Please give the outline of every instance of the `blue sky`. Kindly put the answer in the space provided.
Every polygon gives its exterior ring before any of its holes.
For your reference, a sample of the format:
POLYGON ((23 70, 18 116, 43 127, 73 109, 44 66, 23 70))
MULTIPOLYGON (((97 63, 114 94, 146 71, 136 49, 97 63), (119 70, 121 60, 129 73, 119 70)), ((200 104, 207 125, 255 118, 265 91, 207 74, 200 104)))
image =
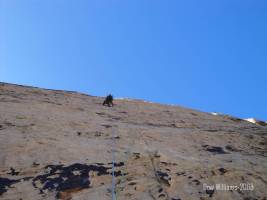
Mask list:
POLYGON ((171 0, 166 1, 150 0, 47 0, 43 1, 33 0, 0 0, 0 81, 57 89, 73 90, 99 96, 104 96, 110 92, 116 97, 128 97, 142 99, 155 102, 180 105, 205 111, 215 111, 230 114, 244 118, 251 117, 267 120, 267 0, 171 0))

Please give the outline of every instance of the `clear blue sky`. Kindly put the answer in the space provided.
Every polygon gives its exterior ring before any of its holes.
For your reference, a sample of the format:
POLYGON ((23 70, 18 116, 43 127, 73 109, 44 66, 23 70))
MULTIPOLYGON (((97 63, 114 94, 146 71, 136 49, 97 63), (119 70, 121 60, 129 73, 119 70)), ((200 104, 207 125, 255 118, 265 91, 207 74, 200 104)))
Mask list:
POLYGON ((0 0, 0 14, 1 18, 0 35, 0 81, 57 89, 73 90, 99 96, 104 96, 110 92, 117 97, 128 97, 169 104, 175 104, 206 111, 215 111, 230 114, 244 118, 251 117, 267 120, 267 0, 160 0, 60 0, 0 0))

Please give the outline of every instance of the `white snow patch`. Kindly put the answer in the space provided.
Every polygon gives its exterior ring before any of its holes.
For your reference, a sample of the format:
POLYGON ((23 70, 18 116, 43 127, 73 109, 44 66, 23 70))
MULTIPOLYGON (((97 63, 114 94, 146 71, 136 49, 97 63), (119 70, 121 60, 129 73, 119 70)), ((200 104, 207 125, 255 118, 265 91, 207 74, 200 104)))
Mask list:
POLYGON ((114 99, 119 100, 124 100, 129 101, 133 101, 135 100, 127 97, 117 97, 114 99))
POLYGON ((246 118, 248 119, 243 119, 245 120, 252 123, 257 124, 263 125, 267 125, 267 122, 263 121, 253 118, 246 118))
POLYGON ((142 100, 142 101, 146 103, 150 103, 153 104, 153 102, 142 100))
POLYGON ((227 116, 225 114, 216 112, 211 112, 210 114, 217 116, 227 116))
POLYGON ((119 100, 133 101, 141 101, 147 103, 151 103, 152 105, 153 102, 143 100, 139 99, 133 99, 126 97, 118 97, 114 99, 119 100))
POLYGON ((257 121, 255 118, 246 118, 248 119, 243 119, 247 121, 255 124, 257 121))
POLYGON ((216 112, 211 112, 211 114, 216 116, 220 114, 216 112))

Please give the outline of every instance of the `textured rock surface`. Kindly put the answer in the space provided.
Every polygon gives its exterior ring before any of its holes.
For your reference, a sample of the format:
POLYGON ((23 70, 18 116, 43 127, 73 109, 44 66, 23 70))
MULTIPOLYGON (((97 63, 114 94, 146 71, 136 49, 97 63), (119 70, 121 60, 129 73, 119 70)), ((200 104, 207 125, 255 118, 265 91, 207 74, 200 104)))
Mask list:
POLYGON ((160 199, 181 200, 196 199, 257 199, 262 200, 267 198, 267 127, 250 123, 230 116, 215 116, 211 114, 178 107, 148 103, 138 100, 115 100, 115 107, 102 107, 103 98, 90 96, 74 92, 50 90, 0 83, 0 199, 12 200, 65 199, 81 199, 111 199, 111 180, 112 158, 115 154, 115 167, 116 195, 117 199, 160 199), (228 191, 221 191, 209 189, 203 189, 203 184, 211 185, 218 183, 237 186, 241 183, 252 183, 255 189, 251 191, 238 190, 228 191))

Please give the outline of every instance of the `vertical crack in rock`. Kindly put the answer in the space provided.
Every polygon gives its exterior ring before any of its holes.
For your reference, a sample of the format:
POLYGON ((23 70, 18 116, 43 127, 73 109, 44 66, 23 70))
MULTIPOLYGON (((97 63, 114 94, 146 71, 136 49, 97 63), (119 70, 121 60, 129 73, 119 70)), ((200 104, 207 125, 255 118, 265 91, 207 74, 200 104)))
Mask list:
MULTIPOLYGON (((155 159, 159 159, 160 157, 160 155, 156 153, 155 152, 152 156, 151 153, 149 156, 151 163, 154 174, 159 185, 160 189, 162 189, 161 193, 158 197, 158 198, 165 197, 166 199, 170 199, 168 194, 166 190, 165 191, 164 186, 170 186, 169 179, 170 181, 170 178, 167 173, 163 172, 159 170, 157 170, 158 167, 156 166, 155 159)), ((150 190, 150 195, 153 196, 153 200, 154 198, 156 199, 152 192, 152 190, 150 190)))

